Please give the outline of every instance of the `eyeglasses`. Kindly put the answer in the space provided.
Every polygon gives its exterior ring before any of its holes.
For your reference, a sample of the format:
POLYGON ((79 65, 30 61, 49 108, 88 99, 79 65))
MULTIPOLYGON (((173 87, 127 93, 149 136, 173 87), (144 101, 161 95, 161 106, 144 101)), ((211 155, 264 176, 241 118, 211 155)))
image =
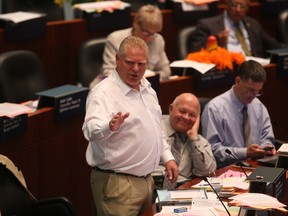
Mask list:
POLYGON ((143 29, 142 25, 140 23, 139 25, 140 29, 143 35, 143 36, 148 37, 155 37, 156 35, 155 31, 154 33, 150 32, 147 30, 143 29))
POLYGON ((244 84, 246 83, 242 81, 243 85, 245 88, 248 94, 251 95, 258 97, 259 97, 264 94, 263 89, 257 90, 252 89, 246 86, 248 85, 244 84))
POLYGON ((238 6, 242 9, 247 9, 248 7, 248 5, 244 3, 238 3, 230 1, 229 3, 230 7, 237 8, 238 6))
POLYGON ((124 59, 124 61, 128 66, 132 68, 136 66, 136 65, 140 68, 146 67, 147 63, 148 62, 136 62, 124 59))

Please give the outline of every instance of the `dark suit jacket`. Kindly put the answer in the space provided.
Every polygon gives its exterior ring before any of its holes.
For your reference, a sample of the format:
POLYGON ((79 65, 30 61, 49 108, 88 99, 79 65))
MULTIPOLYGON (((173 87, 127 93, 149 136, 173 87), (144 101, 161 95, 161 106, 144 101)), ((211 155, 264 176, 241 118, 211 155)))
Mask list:
MULTIPOLYGON (((252 18, 246 16, 243 20, 244 25, 248 33, 252 51, 252 55, 258 57, 268 57, 267 50, 288 47, 288 45, 282 44, 278 42, 264 31, 259 22, 252 18)), ((195 52, 201 49, 206 47, 206 42, 208 37, 212 35, 217 37, 217 34, 225 29, 224 22, 224 15, 222 14, 217 16, 209 18, 205 18, 198 21, 196 31, 193 35, 191 39, 191 52, 195 52)), ((224 47, 223 44, 219 44, 219 40, 217 45, 224 47)))

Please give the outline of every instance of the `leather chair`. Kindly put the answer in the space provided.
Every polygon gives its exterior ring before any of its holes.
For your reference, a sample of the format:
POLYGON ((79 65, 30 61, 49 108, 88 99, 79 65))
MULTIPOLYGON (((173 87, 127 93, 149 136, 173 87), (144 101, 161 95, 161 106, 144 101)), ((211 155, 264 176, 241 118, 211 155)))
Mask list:
POLYGON ((5 216, 10 216, 14 215, 23 216, 76 216, 76 212, 73 205, 70 200, 65 197, 58 197, 42 200, 37 200, 30 192, 18 179, 4 164, 0 163, 0 195, 0 215, 5 216))
POLYGON ((288 9, 287 9, 280 12, 278 20, 278 26, 279 40, 284 43, 288 44, 288 9))
POLYGON ((77 79, 79 84, 85 87, 89 87, 90 82, 95 78, 100 71, 101 68, 103 63, 103 54, 106 41, 106 38, 95 38, 97 39, 93 39, 83 42, 85 43, 82 43, 78 50, 77 63, 77 79))
POLYGON ((0 54, 0 102, 7 102, 18 103, 30 100, 34 100, 38 98, 35 93, 47 89, 47 79, 45 71, 41 61, 39 57, 34 53, 30 51, 26 50, 16 50, 14 51, 8 51, 0 54))
POLYGON ((182 29, 178 32, 176 46, 177 44, 177 58, 181 60, 186 58, 190 51, 191 38, 196 29, 196 26, 190 26, 182 29))

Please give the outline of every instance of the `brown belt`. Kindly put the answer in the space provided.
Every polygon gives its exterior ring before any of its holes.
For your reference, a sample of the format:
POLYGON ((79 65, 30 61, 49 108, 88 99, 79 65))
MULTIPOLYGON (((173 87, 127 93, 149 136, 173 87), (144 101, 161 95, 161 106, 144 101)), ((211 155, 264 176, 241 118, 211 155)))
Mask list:
POLYGON ((140 176, 139 176, 127 173, 118 172, 111 170, 107 170, 101 169, 98 167, 93 167, 94 170, 106 173, 113 174, 124 175, 134 177, 141 178, 145 178, 149 176, 151 174, 140 176))

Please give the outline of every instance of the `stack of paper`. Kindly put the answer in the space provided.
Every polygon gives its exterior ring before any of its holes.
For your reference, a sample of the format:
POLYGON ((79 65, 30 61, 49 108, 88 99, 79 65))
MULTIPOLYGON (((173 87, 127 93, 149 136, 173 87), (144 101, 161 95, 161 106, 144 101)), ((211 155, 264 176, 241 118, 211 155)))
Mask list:
POLYGON ((229 205, 241 206, 242 207, 247 207, 255 209, 263 210, 268 209, 276 209, 287 212, 287 210, 283 208, 287 206, 286 205, 280 202, 274 197, 265 194, 259 193, 245 193, 231 197, 232 201, 229 202, 229 205))

